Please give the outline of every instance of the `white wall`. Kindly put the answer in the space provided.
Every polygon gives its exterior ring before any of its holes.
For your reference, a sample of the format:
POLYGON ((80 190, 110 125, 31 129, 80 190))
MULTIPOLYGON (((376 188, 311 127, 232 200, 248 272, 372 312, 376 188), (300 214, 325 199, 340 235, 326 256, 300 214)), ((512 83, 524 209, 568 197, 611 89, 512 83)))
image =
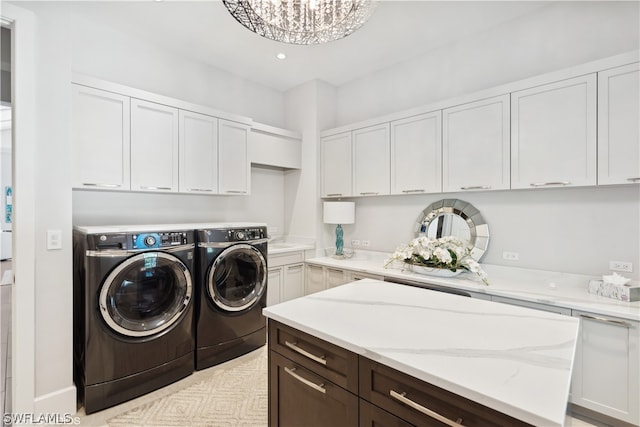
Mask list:
POLYGON ((251 117, 256 121, 274 126, 284 127, 284 99, 283 94, 267 87, 248 81, 227 72, 175 54, 143 40, 87 19, 73 16, 72 25, 72 71, 139 89, 207 106, 227 112, 251 117))
MULTIPOLYGON (((473 204, 482 214, 490 229, 490 244, 482 262, 494 264, 599 276, 608 272, 608 264, 610 260, 634 262, 634 274, 624 273, 637 279, 640 268, 640 193, 636 185, 614 187, 516 190, 506 191, 458 193, 445 193, 434 195, 412 195, 362 198, 356 199, 356 216, 355 225, 344 225, 345 246, 350 246, 353 239, 370 241, 372 250, 391 252, 400 244, 408 242, 413 236, 414 225, 423 209, 433 202, 447 198, 457 198, 473 204), (519 252, 520 261, 506 261, 502 259, 502 251, 519 252)), ((324 246, 329 247, 334 243, 333 226, 325 226, 324 246)))
POLYGON ((459 42, 379 71, 339 87, 337 95, 337 126, 407 109, 464 94, 625 52, 640 48, 639 2, 588 1, 584 2, 562 1, 549 4, 526 15, 459 42))

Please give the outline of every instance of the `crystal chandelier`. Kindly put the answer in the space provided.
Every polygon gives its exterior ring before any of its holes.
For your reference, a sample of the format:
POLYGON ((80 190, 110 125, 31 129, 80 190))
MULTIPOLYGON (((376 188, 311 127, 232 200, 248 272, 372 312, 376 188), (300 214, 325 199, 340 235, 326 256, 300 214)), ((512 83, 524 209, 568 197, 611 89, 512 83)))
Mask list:
POLYGON ((324 43, 336 40, 351 34, 365 23, 374 11, 376 4, 376 0, 223 0, 224 4, 236 20, 252 31, 264 37, 277 41, 303 45, 324 43))

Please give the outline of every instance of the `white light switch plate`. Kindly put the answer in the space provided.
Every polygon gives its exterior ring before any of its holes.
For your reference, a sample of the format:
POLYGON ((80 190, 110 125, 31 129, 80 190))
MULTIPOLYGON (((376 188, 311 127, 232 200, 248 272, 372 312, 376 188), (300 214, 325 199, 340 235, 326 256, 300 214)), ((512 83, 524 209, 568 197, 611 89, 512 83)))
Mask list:
POLYGON ((61 230, 47 230, 47 250, 57 250, 62 249, 62 239, 61 230))

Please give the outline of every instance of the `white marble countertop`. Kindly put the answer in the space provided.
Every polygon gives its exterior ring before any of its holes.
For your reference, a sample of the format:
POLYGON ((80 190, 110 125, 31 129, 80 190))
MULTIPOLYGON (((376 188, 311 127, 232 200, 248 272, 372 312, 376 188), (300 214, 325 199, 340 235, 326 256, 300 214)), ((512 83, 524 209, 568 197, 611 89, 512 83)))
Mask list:
POLYGON ((561 426, 564 422, 579 322, 576 318, 519 307, 369 279, 365 279, 272 306, 262 310, 266 316, 474 401, 534 425, 545 426, 561 426))
POLYGON ((267 248, 269 254, 281 254, 285 253, 312 250, 316 247, 312 244, 299 242, 281 241, 275 241, 273 242, 269 242, 267 248))
POLYGON ((388 253, 359 251, 352 259, 336 259, 329 257, 311 258, 304 261, 311 264, 370 273, 397 279, 440 285, 459 289, 543 304, 552 305, 630 320, 640 321, 640 302, 629 303, 588 293, 589 280, 599 278, 592 276, 482 264, 483 269, 487 272, 490 283, 489 287, 484 285, 475 274, 466 272, 454 278, 443 278, 423 275, 395 268, 383 268, 388 253))

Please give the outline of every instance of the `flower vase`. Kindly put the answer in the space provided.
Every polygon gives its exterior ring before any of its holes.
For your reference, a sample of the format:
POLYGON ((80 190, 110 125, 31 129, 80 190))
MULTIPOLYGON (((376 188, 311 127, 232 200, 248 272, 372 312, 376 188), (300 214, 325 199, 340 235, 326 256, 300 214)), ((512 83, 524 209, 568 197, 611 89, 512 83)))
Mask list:
POLYGON ((456 271, 452 271, 448 269, 428 267, 416 265, 410 265, 409 269, 414 272, 420 274, 433 276, 438 277, 453 277, 457 276, 465 270, 459 267, 456 271))

